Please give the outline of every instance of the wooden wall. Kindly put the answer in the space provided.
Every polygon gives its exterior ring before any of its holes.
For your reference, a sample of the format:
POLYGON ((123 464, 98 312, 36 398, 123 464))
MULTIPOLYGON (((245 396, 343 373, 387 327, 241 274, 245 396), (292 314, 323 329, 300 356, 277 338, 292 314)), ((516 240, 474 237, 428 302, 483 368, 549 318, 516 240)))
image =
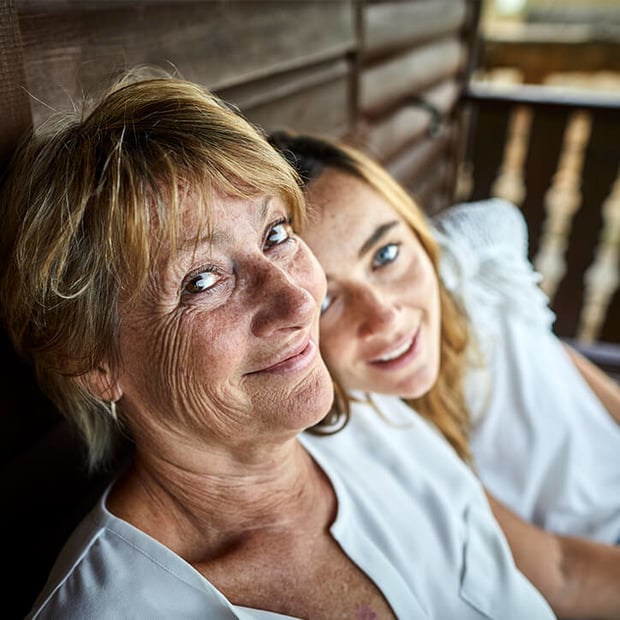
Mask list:
MULTIPOLYGON (((449 203, 453 197, 455 162, 461 153, 462 129, 456 106, 471 59, 472 35, 476 29, 479 0, 401 0, 364 2, 359 0, 204 1, 174 0, 0 0, 0 163, 7 159, 21 132, 56 111, 69 108, 106 83, 108 77, 124 67, 149 63, 174 68, 183 76, 209 86, 267 129, 289 128, 345 138, 377 157, 432 211, 449 203)), ((0 377, 3 398, 0 407, 0 494, 3 498, 2 523, 6 538, 2 556, 9 569, 4 584, 3 616, 21 618, 41 587, 60 545, 103 486, 106 476, 88 477, 82 468, 80 451, 64 423, 37 388, 28 370, 16 358, 0 333, 0 353, 5 370, 0 377)))
MULTIPOLYGON (((4 93, 12 98, 0 105, 18 119, 13 128, 39 122, 52 112, 78 105, 84 93, 96 92, 118 69, 139 64, 154 64, 178 70, 183 77, 205 84, 242 109, 250 119, 269 129, 286 127, 349 139, 381 160, 433 210, 445 205, 452 197, 453 172, 448 160, 459 154, 459 129, 455 106, 471 59, 471 35, 476 29, 479 0, 405 0, 377 1, 341 0, 205 1, 155 0, 136 2, 117 0, 1 0, 2 19, 0 68, 4 93)), ((9 145, 14 137, 0 134, 0 144, 9 145)), ((10 130, 3 121, 0 130, 10 130)))

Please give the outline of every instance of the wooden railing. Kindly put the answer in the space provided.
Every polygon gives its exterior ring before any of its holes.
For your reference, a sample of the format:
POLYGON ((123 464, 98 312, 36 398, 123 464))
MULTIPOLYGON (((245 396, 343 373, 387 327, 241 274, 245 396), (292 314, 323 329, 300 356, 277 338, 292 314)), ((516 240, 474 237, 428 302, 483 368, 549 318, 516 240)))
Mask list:
POLYGON ((620 296, 618 289, 620 278, 620 97, 570 93, 549 87, 521 85, 511 89, 482 85, 471 85, 462 98, 469 112, 471 132, 467 155, 463 169, 467 182, 460 186, 469 188, 460 198, 475 200, 493 195, 506 198, 521 207, 528 223, 530 238, 530 258, 543 276, 542 287, 549 296, 557 318, 555 326, 558 335, 586 343, 601 341, 620 343, 620 296))

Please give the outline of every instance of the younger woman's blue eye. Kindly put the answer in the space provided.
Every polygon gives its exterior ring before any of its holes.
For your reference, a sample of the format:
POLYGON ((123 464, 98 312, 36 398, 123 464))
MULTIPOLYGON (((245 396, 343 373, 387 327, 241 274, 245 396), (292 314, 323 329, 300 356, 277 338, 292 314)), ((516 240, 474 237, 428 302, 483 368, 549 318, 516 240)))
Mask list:
POLYGON ((330 296, 326 295, 322 302, 320 311, 322 315, 327 309, 328 309, 332 302, 332 300, 330 296))
POLYGON ((217 282, 219 278, 217 274, 212 271, 204 271, 191 278, 186 284, 184 288, 186 292, 193 294, 204 292, 214 286, 217 282))
POLYGON ((288 221, 281 221, 272 226, 265 240, 265 246, 268 248, 281 244, 290 238, 291 234, 291 228, 288 221))
POLYGON ((395 243, 391 243, 382 247, 377 251, 373 257, 373 267, 380 267, 387 264, 392 263, 397 257, 399 253, 399 244, 395 243))

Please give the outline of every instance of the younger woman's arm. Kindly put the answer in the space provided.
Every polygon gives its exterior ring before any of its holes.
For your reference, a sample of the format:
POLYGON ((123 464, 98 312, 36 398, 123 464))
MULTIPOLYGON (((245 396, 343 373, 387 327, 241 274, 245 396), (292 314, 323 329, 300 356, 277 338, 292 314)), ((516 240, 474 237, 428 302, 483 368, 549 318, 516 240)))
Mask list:
POLYGON ((620 424, 620 386, 598 367, 582 355, 572 347, 563 343, 564 348, 572 361, 580 373, 584 378, 603 405, 618 424, 620 424))
POLYGON ((562 618, 620 619, 620 548, 578 538, 553 534, 540 529, 521 519, 487 492, 487 496, 492 510, 510 546, 517 566, 546 599, 556 614, 562 618))

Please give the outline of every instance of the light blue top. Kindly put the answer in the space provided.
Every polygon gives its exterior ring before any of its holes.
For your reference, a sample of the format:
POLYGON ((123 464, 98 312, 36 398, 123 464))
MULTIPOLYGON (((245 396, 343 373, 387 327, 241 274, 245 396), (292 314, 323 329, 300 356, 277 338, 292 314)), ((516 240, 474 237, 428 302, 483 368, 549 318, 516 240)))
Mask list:
MULTIPOLYGON (((304 436, 300 439, 329 477, 338 499, 337 517, 330 530, 346 554, 370 577, 382 592, 399 619, 545 620, 554 617, 544 599, 515 567, 503 535, 494 521, 479 482, 436 431, 396 398, 376 397, 376 407, 390 416, 388 421, 374 407, 364 403, 354 405, 352 420, 342 432, 328 437, 304 436)), ((195 569, 163 545, 105 510, 105 494, 71 539, 56 564, 45 589, 29 617, 69 620, 103 618, 122 619, 276 619, 284 616, 233 605, 195 569)), ((321 583, 316 584, 316 596, 321 596, 321 583)))
POLYGON ((620 541, 620 427, 606 410, 576 368, 552 330, 554 316, 548 307, 548 301, 538 285, 540 278, 528 260, 528 237, 526 224, 520 209, 505 201, 494 199, 452 207, 435 220, 437 236, 444 253, 441 268, 443 282, 464 307, 472 323, 477 350, 472 350, 470 370, 466 380, 466 394, 474 422, 471 445, 479 475, 488 490, 524 519, 550 531, 611 543, 620 541))

